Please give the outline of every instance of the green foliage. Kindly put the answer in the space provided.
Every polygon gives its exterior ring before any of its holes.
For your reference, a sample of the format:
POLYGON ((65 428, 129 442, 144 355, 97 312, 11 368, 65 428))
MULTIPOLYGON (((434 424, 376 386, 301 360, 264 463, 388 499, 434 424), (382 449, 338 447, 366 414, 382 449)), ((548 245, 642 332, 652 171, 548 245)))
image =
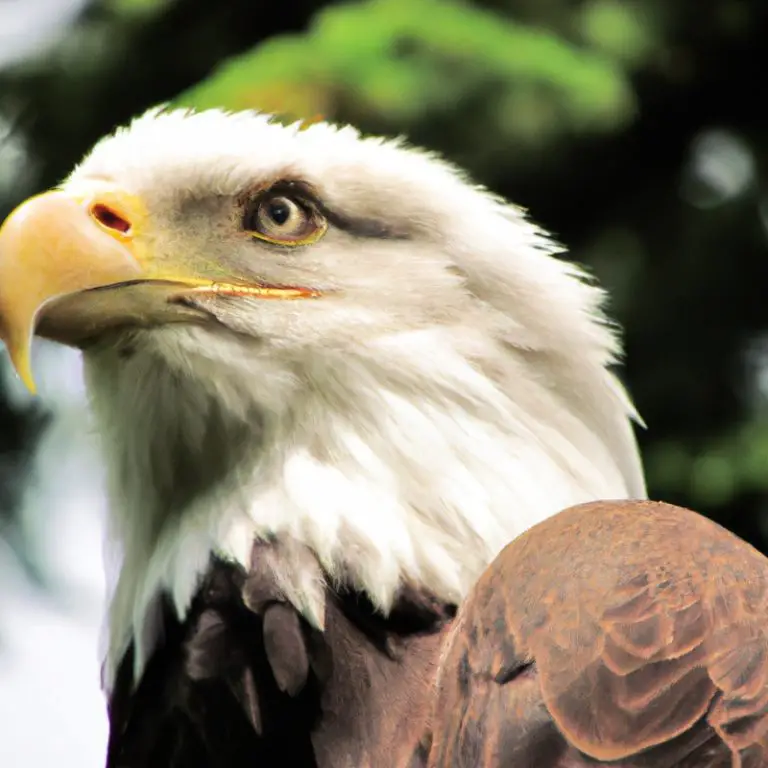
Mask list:
POLYGON ((636 104, 624 69, 599 50, 579 47, 545 30, 453 0, 367 0, 328 8, 317 14, 307 34, 274 38, 221 66, 215 74, 181 96, 178 103, 200 108, 220 106, 235 110, 249 108, 309 119, 319 114, 332 119, 345 117, 347 105, 353 102, 357 118, 372 126, 391 125, 405 131, 440 114, 454 114, 461 105, 471 102, 477 94, 488 94, 494 108, 474 117, 484 122, 474 129, 488 131, 499 140, 532 144, 548 143, 564 132, 614 131, 630 120, 636 104))
POLYGON ((757 419, 743 424, 733 431, 698 448, 675 442, 656 444, 645 456, 646 472, 650 483, 661 496, 683 493, 691 500, 690 504, 695 507, 714 505, 725 506, 734 503, 740 493, 768 494, 768 421, 757 419))
POLYGON ((175 0, 106 0, 105 7, 127 18, 144 18, 152 16, 160 12, 167 6, 171 4, 175 0))
POLYGON ((657 32, 654 28, 653 17, 647 5, 637 2, 627 2, 623 0, 591 0, 584 5, 578 18, 578 23, 585 40, 609 56, 630 65, 639 64, 645 61, 658 45, 659 39, 657 32))

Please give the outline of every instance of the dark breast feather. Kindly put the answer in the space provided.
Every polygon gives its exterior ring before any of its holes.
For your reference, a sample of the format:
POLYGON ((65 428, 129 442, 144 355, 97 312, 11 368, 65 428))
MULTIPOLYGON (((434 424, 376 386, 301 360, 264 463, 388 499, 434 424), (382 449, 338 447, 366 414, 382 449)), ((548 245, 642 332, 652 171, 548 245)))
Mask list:
POLYGON ((233 565, 214 560, 184 622, 178 621, 169 605, 164 606, 164 639, 161 647, 153 654, 134 692, 132 682, 133 649, 129 650, 120 665, 109 707, 110 729, 107 768, 237 768, 241 766, 316 766, 309 734, 319 715, 319 700, 315 678, 307 676, 305 688, 293 697, 279 689, 271 670, 264 647, 264 617, 249 610, 241 600, 245 574, 233 565))
POLYGON ((315 630, 276 594, 268 572, 254 574, 214 558, 184 622, 178 622, 169 605, 164 606, 164 640, 151 658, 135 691, 131 681, 133 652, 131 648, 120 663, 109 707, 110 735, 106 768, 356 768, 425 765, 425 697, 431 693, 440 639, 455 610, 406 588, 388 618, 377 613, 365 596, 346 586, 327 594, 325 631, 315 630), (259 611, 252 610, 253 600, 247 598, 257 591, 259 611))

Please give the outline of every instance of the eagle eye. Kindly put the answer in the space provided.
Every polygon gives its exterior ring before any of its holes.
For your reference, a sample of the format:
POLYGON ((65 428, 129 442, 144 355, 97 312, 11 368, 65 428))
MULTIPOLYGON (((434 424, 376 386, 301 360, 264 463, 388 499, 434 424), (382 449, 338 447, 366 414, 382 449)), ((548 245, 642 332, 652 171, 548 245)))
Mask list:
POLYGON ((249 201, 246 206, 243 218, 243 229, 254 237, 271 243, 290 246, 305 245, 315 242, 326 232, 327 224, 317 210, 306 201, 297 196, 271 189, 249 201))

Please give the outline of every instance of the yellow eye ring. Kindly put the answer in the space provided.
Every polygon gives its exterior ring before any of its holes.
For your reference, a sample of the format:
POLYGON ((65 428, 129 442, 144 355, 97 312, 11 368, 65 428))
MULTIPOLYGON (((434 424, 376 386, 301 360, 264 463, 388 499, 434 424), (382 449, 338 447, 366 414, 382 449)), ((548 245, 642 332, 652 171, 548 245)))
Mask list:
POLYGON ((327 231, 328 225, 324 218, 311 206, 294 197, 274 191, 270 191, 250 202, 246 208, 243 219, 243 228, 250 236, 272 244, 287 246, 298 246, 316 243, 327 231))

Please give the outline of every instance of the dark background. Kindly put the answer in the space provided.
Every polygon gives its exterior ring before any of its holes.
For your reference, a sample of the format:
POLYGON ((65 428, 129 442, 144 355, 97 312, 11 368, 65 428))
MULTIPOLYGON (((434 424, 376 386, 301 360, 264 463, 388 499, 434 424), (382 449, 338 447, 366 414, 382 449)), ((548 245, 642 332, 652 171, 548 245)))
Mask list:
MULTIPOLYGON (((49 44, 0 70, 0 218, 25 196, 60 181, 97 138, 157 102, 172 100, 196 106, 254 107, 296 116, 352 121, 368 132, 407 135, 413 142, 435 148, 468 169, 476 179, 530 210, 532 216, 570 247, 571 257, 589 266, 611 293, 610 313, 625 327, 627 362, 623 375, 649 427, 640 436, 652 496, 693 507, 768 551, 768 199, 763 181, 767 154, 768 3, 763 0, 590 0, 488 0, 474 3, 443 0, 372 0, 346 3, 179 0, 114 0, 92 3, 49 44)), ((19 523, 20 503, 34 452, 50 418, 44 401, 11 399, 0 389, 0 533, 36 577, 45 568, 35 560, 35 544, 19 523)))

